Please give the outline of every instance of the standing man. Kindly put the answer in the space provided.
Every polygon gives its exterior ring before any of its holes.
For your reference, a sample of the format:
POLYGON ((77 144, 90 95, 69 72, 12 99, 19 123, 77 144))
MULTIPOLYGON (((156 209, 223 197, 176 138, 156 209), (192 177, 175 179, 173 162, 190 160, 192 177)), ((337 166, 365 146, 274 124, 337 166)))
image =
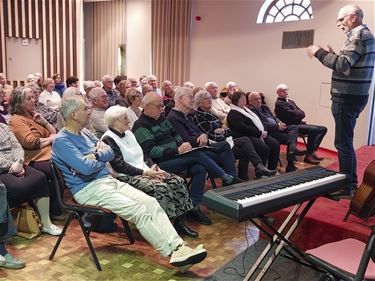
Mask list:
POLYGON ((335 122, 335 146, 338 151, 338 155, 340 168, 340 172, 348 175, 352 184, 340 191, 340 195, 351 195, 352 189, 356 190, 358 183, 356 172, 356 158, 355 151, 353 147, 354 129, 356 120, 368 101, 370 84, 372 79, 375 57, 375 41, 373 36, 367 26, 362 23, 364 13, 357 5, 347 5, 339 10, 337 21, 337 27, 344 31, 347 35, 347 39, 338 55, 334 52, 330 46, 323 48, 313 45, 307 48, 307 52, 310 57, 314 56, 326 67, 333 69, 332 76, 331 93, 332 105, 331 109, 335 122))

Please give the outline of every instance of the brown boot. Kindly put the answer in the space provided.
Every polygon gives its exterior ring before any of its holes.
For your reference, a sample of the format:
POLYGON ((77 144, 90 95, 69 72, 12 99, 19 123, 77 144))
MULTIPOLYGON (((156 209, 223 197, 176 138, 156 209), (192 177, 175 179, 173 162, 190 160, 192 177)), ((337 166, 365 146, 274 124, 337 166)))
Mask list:
POLYGON ((312 164, 316 165, 320 163, 320 162, 313 157, 312 154, 307 154, 304 159, 304 162, 311 164, 312 164))

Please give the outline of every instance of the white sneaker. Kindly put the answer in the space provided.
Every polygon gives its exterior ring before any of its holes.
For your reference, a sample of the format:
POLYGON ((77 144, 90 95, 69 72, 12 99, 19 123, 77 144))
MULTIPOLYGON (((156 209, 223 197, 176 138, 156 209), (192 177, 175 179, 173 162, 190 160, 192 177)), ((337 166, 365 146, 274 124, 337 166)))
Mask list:
POLYGON ((62 229, 53 224, 52 224, 48 227, 44 227, 43 225, 42 230, 42 232, 45 233, 49 234, 53 236, 59 236, 61 234, 62 230, 62 229))
POLYGON ((6 260, 4 256, 0 255, 0 266, 3 266, 6 262, 6 260))
POLYGON ((170 264, 177 267, 184 267, 188 265, 192 265, 198 263, 202 261, 206 258, 207 254, 206 250, 200 246, 196 247, 198 248, 193 249, 184 244, 183 244, 177 248, 172 254, 170 261, 170 264))

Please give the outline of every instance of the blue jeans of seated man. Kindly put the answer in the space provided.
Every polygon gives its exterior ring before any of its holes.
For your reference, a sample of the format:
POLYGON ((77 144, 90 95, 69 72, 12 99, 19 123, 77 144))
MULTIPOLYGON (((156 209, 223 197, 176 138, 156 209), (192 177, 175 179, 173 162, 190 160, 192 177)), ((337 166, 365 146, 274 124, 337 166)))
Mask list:
POLYGON ((220 164, 223 169, 226 173, 231 175, 236 178, 237 172, 236 174, 235 160, 233 152, 228 142, 224 141, 221 142, 213 143, 209 145, 209 146, 214 148, 214 152, 210 151, 204 152, 217 163, 220 164))
MULTIPOLYGON (((334 143, 338 153, 339 165, 339 169, 340 173, 348 174, 351 185, 352 184, 358 184, 357 176, 356 171, 356 158, 355 151, 353 145, 354 133, 354 129, 356 124, 356 120, 364 108, 368 100, 365 100, 357 103, 353 102, 347 103, 332 102, 331 110, 335 121, 335 138, 334 143)), ((348 191, 351 190, 351 186, 349 185, 346 190, 348 191)))
POLYGON ((213 160, 204 153, 200 151, 193 151, 185 155, 181 155, 171 159, 158 162, 160 168, 171 173, 179 173, 185 171, 192 176, 191 190, 190 194, 193 205, 197 206, 201 202, 204 191, 206 172, 207 171, 216 177, 223 177, 225 173, 213 160))

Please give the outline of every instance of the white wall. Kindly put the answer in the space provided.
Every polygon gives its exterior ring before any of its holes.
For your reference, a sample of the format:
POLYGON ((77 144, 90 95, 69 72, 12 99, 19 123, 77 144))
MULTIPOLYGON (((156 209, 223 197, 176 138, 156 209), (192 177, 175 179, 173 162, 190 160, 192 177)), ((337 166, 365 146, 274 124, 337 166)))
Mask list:
MULTIPOLYGON (((345 39, 345 34, 340 30, 336 28, 337 13, 340 7, 353 2, 338 0, 312 1, 314 20, 271 24, 256 24, 257 15, 263 1, 257 0, 235 0, 231 1, 213 0, 194 0, 193 3, 190 64, 190 79, 197 85, 202 85, 207 81, 216 81, 220 87, 224 87, 227 81, 234 80, 244 91, 255 90, 263 92, 269 105, 273 108, 276 97, 275 90, 276 84, 285 83, 290 87, 290 95, 305 112, 309 123, 322 124, 328 127, 328 133, 323 142, 322 146, 333 150, 334 125, 329 106, 324 105, 329 97, 323 96, 321 101, 321 82, 330 83, 331 70, 322 66, 316 59, 311 60, 307 57, 305 49, 281 50, 282 32, 310 29, 315 29, 315 36, 314 43, 322 45, 329 43, 335 50, 339 50, 345 39), (194 16, 201 16, 201 21, 196 21, 194 16)), ((361 146, 366 143, 366 134, 368 111, 369 105, 359 119, 356 130, 355 147, 361 146)), ((365 21, 374 32, 374 0, 369 1, 354 1, 365 11, 365 21)))
POLYGON ((127 0, 126 17, 127 26, 126 31, 127 38, 126 39, 126 44, 127 72, 128 77, 133 77, 137 79, 141 75, 143 74, 147 75, 151 73, 151 0, 127 0))

